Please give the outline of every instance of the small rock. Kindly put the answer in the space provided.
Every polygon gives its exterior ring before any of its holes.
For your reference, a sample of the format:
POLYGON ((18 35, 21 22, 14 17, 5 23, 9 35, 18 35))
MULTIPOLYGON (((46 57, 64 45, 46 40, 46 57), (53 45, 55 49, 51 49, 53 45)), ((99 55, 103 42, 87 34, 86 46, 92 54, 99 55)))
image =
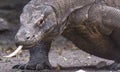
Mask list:
POLYGON ((0 18, 0 31, 7 30, 9 29, 9 25, 8 25, 7 21, 3 20, 5 19, 0 18))
POLYGON ((91 56, 88 56, 87 59, 91 59, 91 56))
POLYGON ((56 70, 61 70, 62 66, 58 64, 57 63, 56 70))
POLYGON ((74 71, 77 72, 87 72, 84 70, 77 70, 79 71, 74 71))
POLYGON ((2 61, 1 57, 0 60, 1 61, 2 61))
POLYGON ((108 64, 104 61, 99 62, 96 66, 97 68, 101 68, 107 65, 108 64))
POLYGON ((67 61, 67 58, 65 57, 63 57, 64 61, 67 61))

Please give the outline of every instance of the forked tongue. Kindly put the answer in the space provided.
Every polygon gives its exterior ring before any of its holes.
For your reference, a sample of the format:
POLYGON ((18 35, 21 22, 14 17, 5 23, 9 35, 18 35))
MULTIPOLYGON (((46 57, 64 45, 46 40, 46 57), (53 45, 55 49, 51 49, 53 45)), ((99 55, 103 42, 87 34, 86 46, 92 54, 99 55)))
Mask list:
POLYGON ((23 45, 19 45, 17 49, 13 52, 10 54, 6 56, 4 56, 2 57, 10 58, 16 55, 23 47, 23 45))

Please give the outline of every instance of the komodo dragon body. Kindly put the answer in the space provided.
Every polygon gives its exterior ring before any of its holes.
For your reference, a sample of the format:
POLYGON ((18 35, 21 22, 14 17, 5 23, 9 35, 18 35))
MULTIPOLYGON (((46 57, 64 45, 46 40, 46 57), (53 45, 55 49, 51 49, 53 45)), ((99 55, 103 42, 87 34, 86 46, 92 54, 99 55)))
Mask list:
POLYGON ((25 69, 23 68, 30 69, 44 69, 46 68, 51 69, 51 66, 48 59, 48 55, 51 45, 52 41, 59 35, 62 35, 70 40, 79 48, 91 54, 104 58, 108 59, 115 60, 115 63, 111 65, 112 70, 113 69, 119 69, 120 67, 119 60, 120 62, 120 37, 119 39, 120 33, 120 5, 119 7, 120 1, 118 0, 31 0, 24 8, 20 18, 21 22, 21 26, 15 38, 16 38, 16 43, 19 45, 23 45, 25 50, 25 48, 29 48, 30 52, 30 61, 26 64, 28 65, 17 65, 12 68, 18 68, 25 69))

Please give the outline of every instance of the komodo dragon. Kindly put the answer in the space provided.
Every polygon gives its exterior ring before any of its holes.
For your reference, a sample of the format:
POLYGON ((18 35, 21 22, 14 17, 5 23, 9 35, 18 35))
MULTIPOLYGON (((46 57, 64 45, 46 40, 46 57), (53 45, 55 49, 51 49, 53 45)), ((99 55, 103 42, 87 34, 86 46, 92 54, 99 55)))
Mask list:
POLYGON ((120 0, 31 0, 24 8, 22 13, 20 17, 21 25, 21 26, 15 37, 17 46, 18 45, 23 45, 24 49, 29 49, 30 51, 30 58, 28 63, 24 65, 17 65, 12 68, 26 69, 35 70, 47 69, 51 69, 52 67, 50 64, 48 59, 48 55, 51 45, 52 42, 57 36, 62 35, 72 41, 76 46, 84 51, 85 51, 96 56, 112 60, 116 60, 114 61, 116 62, 111 65, 110 64, 110 69, 120 69, 120 20, 120 8, 119 3, 120 5, 120 0))

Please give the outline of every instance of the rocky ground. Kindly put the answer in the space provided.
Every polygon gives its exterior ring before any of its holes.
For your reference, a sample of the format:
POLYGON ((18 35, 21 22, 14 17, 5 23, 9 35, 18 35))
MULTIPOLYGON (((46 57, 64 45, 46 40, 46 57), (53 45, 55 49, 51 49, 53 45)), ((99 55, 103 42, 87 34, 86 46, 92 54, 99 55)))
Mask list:
MULTIPOLYGON (((100 70, 96 69, 110 64, 114 62, 109 60, 108 60, 97 57, 94 56, 84 52, 74 46, 74 44, 73 44, 69 41, 61 37, 59 37, 52 45, 51 52, 50 50, 49 56, 50 64, 51 62, 52 66, 56 67, 57 69, 57 71, 56 70, 52 71, 51 72, 58 72, 58 70, 63 69, 65 69, 60 72, 74 72, 80 69, 83 69, 87 71, 102 71, 100 70)), ((0 72, 15 72, 13 71, 22 72, 19 70, 13 70, 11 69, 12 67, 13 66, 20 63, 21 64, 27 63, 27 62, 29 59, 29 55, 28 51, 23 51, 18 55, 16 57, 10 58, 9 59, 3 58, 3 56, 9 54, 10 52, 9 50, 8 53, 1 52, 0 69, 1 71, 0 72)), ((51 71, 44 71, 47 72, 49 72, 51 71)))

